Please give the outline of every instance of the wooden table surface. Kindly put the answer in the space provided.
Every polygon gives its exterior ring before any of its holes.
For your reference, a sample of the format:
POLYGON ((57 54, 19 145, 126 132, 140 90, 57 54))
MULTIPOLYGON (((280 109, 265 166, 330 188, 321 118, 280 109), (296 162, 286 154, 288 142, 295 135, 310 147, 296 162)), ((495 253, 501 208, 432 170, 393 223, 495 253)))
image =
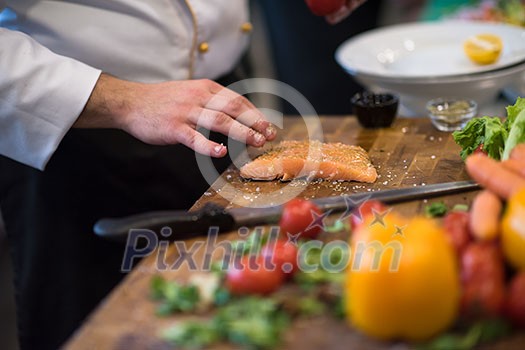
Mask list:
MULTIPOLYGON (((469 179, 459 155, 459 148, 454 142, 450 134, 436 131, 427 119, 397 119, 391 128, 371 130, 361 128, 353 117, 321 117, 322 132, 326 142, 341 142, 360 145, 368 151, 372 161, 378 170, 379 178, 374 184, 364 184, 353 182, 316 181, 309 184, 299 181, 292 183, 243 181, 240 177, 236 168, 231 168, 222 175, 223 184, 209 190, 195 203, 194 210, 209 202, 215 202, 229 207, 242 205, 269 204, 276 201, 290 190, 303 186, 304 190, 300 196, 307 198, 342 195, 388 188, 423 186, 428 184, 469 179)), ((162 349, 171 347, 157 339, 159 331, 183 319, 181 316, 162 318, 155 316, 155 303, 148 297, 151 277, 160 273, 166 278, 186 282, 190 275, 200 272, 190 272, 186 263, 178 269, 158 272, 158 251, 143 260, 101 304, 65 346, 70 349, 162 349)), ((315 349, 319 348, 336 349, 372 349, 393 347, 402 348, 406 345, 379 343, 363 336, 342 323, 327 316, 295 322, 286 336, 282 349, 315 349)), ((303 119, 295 117, 286 117, 280 138, 302 140, 307 135, 303 119)), ((422 212, 425 205, 437 199, 418 201, 396 205, 394 209, 410 216, 422 212)), ((492 346, 489 348, 522 348, 525 343, 525 336, 520 334, 492 346)), ((475 193, 467 193, 439 198, 450 206, 457 204, 469 204, 475 193)), ((164 256, 160 255, 169 267, 178 258, 178 252, 172 245, 164 256)), ((220 236, 220 239, 239 239, 236 231, 220 236)), ((206 249, 199 249, 194 258, 201 263, 206 249)), ((190 248, 194 241, 186 242, 190 248)))

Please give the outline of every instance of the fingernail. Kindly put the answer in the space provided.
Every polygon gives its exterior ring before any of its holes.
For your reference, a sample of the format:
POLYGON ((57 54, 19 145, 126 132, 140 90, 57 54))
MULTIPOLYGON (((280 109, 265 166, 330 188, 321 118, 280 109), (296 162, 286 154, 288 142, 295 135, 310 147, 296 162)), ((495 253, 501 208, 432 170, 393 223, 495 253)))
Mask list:
POLYGON ((218 145, 214 147, 214 150, 216 154, 221 154, 223 150, 226 147, 222 145, 218 145))
POLYGON ((254 138, 257 144, 265 143, 266 139, 263 135, 259 133, 255 133, 254 138))
POLYGON ((276 134, 276 130, 274 126, 268 126, 265 130, 265 136, 268 137, 272 137, 276 134))

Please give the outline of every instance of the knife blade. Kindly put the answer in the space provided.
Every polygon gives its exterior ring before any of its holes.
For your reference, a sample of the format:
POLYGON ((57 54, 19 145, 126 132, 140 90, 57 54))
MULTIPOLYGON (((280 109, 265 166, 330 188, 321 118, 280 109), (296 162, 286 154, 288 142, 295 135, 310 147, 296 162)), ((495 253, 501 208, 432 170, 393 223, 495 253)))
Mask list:
MULTIPOLYGON (((121 218, 108 218, 99 220, 94 227, 95 234, 105 238, 122 241, 126 239, 129 231, 133 229, 147 229, 153 231, 163 240, 173 240, 190 238, 207 234, 210 227, 217 227, 221 233, 245 226, 248 227, 278 222, 282 213, 283 205, 261 208, 233 208, 228 210, 214 203, 208 203, 200 209, 193 211, 161 211, 145 213, 121 218), (167 237, 160 234, 160 230, 165 227, 169 227, 171 234, 167 237)), ((324 212, 328 211, 335 212, 354 209, 366 200, 378 200, 387 204, 391 204, 477 190, 481 187, 473 181, 457 181, 430 185, 359 193, 343 196, 335 196, 313 199, 312 201, 324 212)))

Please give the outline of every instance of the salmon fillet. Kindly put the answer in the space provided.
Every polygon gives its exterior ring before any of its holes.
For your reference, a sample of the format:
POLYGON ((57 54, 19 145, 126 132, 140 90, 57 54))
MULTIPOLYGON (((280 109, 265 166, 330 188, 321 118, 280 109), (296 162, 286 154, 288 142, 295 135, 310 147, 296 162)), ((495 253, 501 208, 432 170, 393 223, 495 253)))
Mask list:
POLYGON ((257 180, 272 180, 276 179, 289 180, 302 177, 338 180, 357 181, 371 183, 375 182, 377 175, 376 170, 372 164, 366 151, 358 146, 347 145, 342 143, 322 143, 318 141, 282 141, 274 148, 241 167, 240 173, 243 178, 257 180))

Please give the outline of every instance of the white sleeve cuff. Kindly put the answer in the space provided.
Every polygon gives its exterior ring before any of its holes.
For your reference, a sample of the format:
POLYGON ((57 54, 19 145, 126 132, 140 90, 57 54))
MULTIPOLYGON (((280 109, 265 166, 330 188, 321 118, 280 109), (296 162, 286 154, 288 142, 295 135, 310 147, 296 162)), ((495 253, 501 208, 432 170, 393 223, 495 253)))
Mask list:
POLYGON ((86 104, 99 77, 101 71, 72 59, 55 54, 42 46, 29 37, 21 33, 0 29, 0 72, 0 142, 0 154, 33 167, 43 170, 64 136, 76 120, 86 104))

